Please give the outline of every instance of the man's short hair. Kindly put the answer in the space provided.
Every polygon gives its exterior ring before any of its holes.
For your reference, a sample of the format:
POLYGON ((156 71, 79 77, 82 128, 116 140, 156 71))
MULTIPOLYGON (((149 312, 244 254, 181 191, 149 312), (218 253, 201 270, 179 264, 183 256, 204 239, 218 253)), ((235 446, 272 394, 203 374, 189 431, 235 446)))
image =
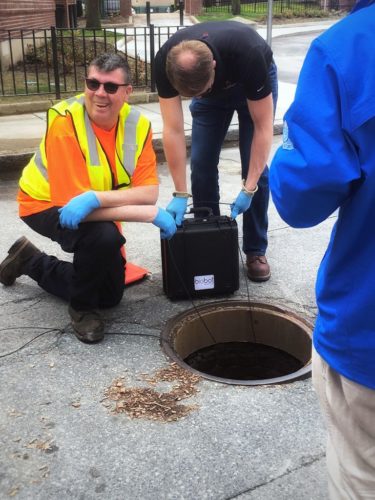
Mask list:
POLYGON ((213 54, 207 45, 203 42, 196 40, 183 41, 171 48, 167 55, 166 64, 166 72, 169 80, 173 86, 182 96, 191 97, 201 94, 205 89, 212 76, 213 68, 213 54), (189 64, 186 64, 186 56, 190 54, 189 64))
POLYGON ((97 57, 90 63, 89 68, 95 66, 99 71, 104 73, 111 72, 117 69, 120 69, 124 72, 125 82, 130 83, 131 81, 131 71, 128 63, 125 57, 118 53, 103 53, 97 57))

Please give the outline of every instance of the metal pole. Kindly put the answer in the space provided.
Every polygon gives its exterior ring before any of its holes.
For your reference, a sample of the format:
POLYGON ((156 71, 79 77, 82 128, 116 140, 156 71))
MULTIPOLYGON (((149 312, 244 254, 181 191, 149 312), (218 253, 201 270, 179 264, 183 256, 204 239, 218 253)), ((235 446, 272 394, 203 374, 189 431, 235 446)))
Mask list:
POLYGON ((180 26, 183 26, 184 24, 184 2, 182 1, 180 1, 179 6, 179 14, 180 26))
POLYGON ((150 54, 151 74, 151 91, 154 92, 156 91, 155 74, 154 62, 155 56, 155 38, 154 25, 150 23, 150 54))
POLYGON ((56 32, 56 28, 52 26, 51 29, 52 57, 54 73, 55 87, 55 92, 56 98, 57 100, 61 99, 60 80, 59 76, 58 59, 57 39, 56 32))
POLYGON ((267 23, 267 42, 270 47, 272 46, 272 28, 273 8, 273 0, 268 0, 268 4, 267 23))
POLYGON ((146 22, 147 26, 150 26, 150 16, 151 12, 150 3, 149 1, 146 1, 146 22))

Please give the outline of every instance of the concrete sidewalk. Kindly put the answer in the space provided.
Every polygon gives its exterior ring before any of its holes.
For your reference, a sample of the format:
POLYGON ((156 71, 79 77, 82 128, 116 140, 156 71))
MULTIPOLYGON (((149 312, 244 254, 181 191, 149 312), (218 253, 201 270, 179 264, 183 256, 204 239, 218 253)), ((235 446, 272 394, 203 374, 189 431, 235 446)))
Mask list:
MULTIPOLYGON (((6 116, 0 116, 0 170, 18 169, 25 165, 36 149, 46 129, 46 111, 23 114, 14 114, 6 116)), ((164 161, 164 154, 162 144, 162 121, 159 104, 156 102, 147 103, 133 104, 151 121, 153 132, 153 145, 159 160, 164 161)), ((184 114, 185 136, 189 147, 191 140, 191 115, 189 109, 190 100, 182 100, 184 114)), ((238 142, 238 122, 237 115, 235 115, 228 132, 225 142, 225 147, 229 147, 238 142)), ((274 130, 275 134, 280 134, 282 130, 282 121, 281 119, 283 111, 280 104, 278 110, 278 114, 275 123, 274 130)), ((288 85, 286 87, 287 97, 282 101, 286 104, 293 90, 292 86, 288 85)), ((280 92, 283 93, 283 86, 281 85, 280 92)))

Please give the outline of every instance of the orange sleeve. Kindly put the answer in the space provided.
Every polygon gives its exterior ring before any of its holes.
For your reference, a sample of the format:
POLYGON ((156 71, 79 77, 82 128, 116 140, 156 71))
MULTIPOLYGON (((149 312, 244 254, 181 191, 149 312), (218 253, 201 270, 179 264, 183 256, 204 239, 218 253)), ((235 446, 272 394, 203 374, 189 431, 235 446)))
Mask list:
POLYGON ((81 193, 90 189, 90 184, 85 159, 80 149, 78 141, 76 137, 71 117, 68 116, 64 117, 57 117, 50 128, 47 138, 46 145, 46 152, 48 164, 48 173, 50 185, 51 197, 51 203, 55 206, 63 206, 73 197, 81 193))
POLYGON ((150 129, 141 154, 138 159, 136 167, 132 177, 132 187, 142 186, 149 185, 158 185, 159 183, 157 172, 156 160, 156 156, 153 148, 152 141, 152 130, 150 129))
POLYGON ((48 133, 46 143, 46 152, 48 164, 48 174, 50 186, 51 201, 43 201, 34 199, 25 193, 19 190, 17 197, 19 205, 19 214, 21 217, 30 215, 50 208, 54 206, 64 206, 72 197, 90 189, 90 185, 85 161, 78 144, 70 116, 65 117, 59 116, 54 121, 48 133))

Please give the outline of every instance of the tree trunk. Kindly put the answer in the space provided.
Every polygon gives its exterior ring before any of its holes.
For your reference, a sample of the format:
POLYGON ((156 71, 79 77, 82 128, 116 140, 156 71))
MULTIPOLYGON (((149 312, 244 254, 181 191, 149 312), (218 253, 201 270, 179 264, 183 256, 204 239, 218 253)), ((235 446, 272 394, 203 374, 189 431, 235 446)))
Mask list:
POLYGON ((232 3, 232 15, 240 15, 241 13, 241 4, 240 0, 232 0, 231 5, 232 3))
POLYGON ((92 28, 100 29, 101 27, 100 14, 100 0, 86 0, 86 28, 94 29, 92 28))

